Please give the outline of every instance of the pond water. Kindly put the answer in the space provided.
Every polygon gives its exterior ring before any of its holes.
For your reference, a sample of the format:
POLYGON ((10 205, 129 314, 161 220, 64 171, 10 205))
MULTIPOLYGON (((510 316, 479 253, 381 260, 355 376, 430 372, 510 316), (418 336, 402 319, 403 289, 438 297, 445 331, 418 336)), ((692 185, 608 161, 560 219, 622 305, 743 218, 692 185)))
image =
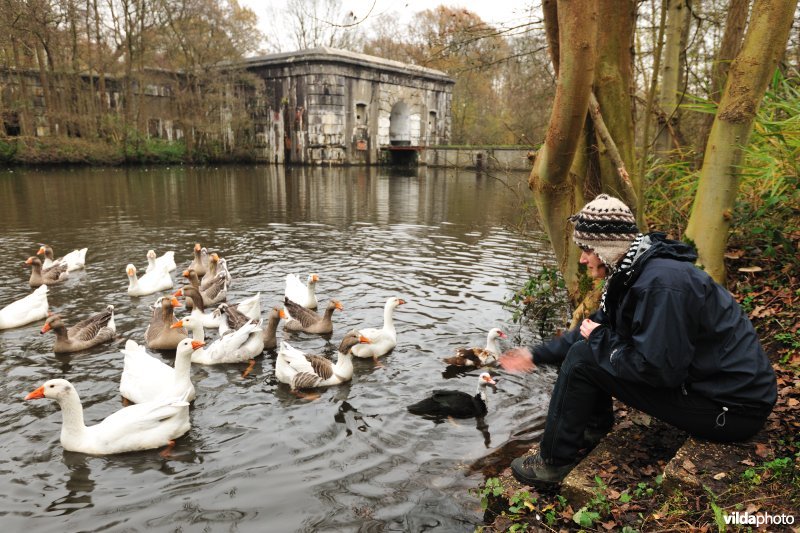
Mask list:
MULTIPOLYGON (((475 393, 477 372, 448 375, 441 360, 462 346, 484 345, 488 330, 499 326, 512 335, 505 348, 531 335, 514 323, 503 303, 531 272, 552 261, 540 237, 522 237, 507 228, 519 219, 526 175, 501 176, 429 169, 399 171, 369 168, 277 168, 269 165, 213 168, 177 168, 10 170, 0 172, 0 273, 0 307, 29 293, 27 259, 45 242, 60 256, 77 247, 88 247, 87 266, 50 290, 49 305, 71 325, 111 303, 116 306, 117 341, 69 357, 52 354, 53 334, 39 335, 42 322, 0 332, 0 485, 0 518, 6 531, 342 531, 471 531, 482 522, 481 502, 472 489, 526 448, 541 431, 554 375, 546 371, 531 375, 500 374, 497 393, 489 393, 489 413, 483 421, 436 422, 407 413, 406 407, 440 387, 475 393), (399 345, 376 366, 372 360, 356 360, 352 382, 323 390, 317 399, 299 398, 274 378, 275 352, 265 351, 248 377, 241 377, 246 365, 192 366, 197 395, 191 411, 192 428, 166 459, 154 451, 99 457, 64 451, 59 442, 61 413, 52 400, 23 401, 24 396, 49 378, 64 377, 74 383, 83 401, 87 424, 94 424, 122 406, 118 388, 123 361, 120 349, 128 338, 143 343, 154 296, 131 299, 127 294, 126 263, 145 269, 147 249, 175 250, 179 270, 188 265, 195 241, 226 258, 234 279, 227 300, 236 302, 260 291, 263 310, 281 303, 286 273, 319 273, 317 292, 322 303, 336 297, 345 307, 335 315, 332 340, 305 334, 291 335, 291 343, 302 350, 331 355, 345 331, 355 327, 381 326, 384 301, 394 295, 408 301, 394 313, 399 345)), ((175 354, 155 354, 170 364, 175 354)), ((183 284, 178 272, 173 272, 176 287, 183 284)))

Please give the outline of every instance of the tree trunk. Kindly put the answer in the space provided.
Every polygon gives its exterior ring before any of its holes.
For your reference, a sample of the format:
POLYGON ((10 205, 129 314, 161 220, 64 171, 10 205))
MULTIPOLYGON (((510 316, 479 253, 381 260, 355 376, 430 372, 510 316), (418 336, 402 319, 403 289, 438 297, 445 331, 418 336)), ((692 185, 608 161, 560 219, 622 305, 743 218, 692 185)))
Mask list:
POLYGON ((662 2, 660 14, 660 18, 653 60, 653 69, 646 101, 643 131, 641 156, 639 166, 639 175, 643 181, 647 165, 651 146, 650 135, 650 125, 654 110, 654 105, 660 67, 666 22, 667 6, 667 2, 662 2))
MULTIPOLYGON (((635 10, 635 2, 631 0, 599 0, 599 20, 615 20, 614 31, 601 31, 598 35, 598 52, 596 73, 594 83, 595 94, 601 110, 603 120, 624 164, 624 168, 630 175, 632 188, 619 178, 619 164, 606 157, 600 157, 600 177, 603 191, 618 197, 626 203, 635 213, 639 222, 643 221, 642 183, 635 166, 634 130, 631 98, 632 92, 632 58, 631 51, 635 10)), ((611 147, 600 144, 601 155, 611 147)))
MULTIPOLYGON (((749 0, 731 0, 728 9, 723 36, 712 67, 710 92, 709 99, 718 104, 727 78, 731 62, 740 50, 749 12, 749 0)), ((698 136, 698 146, 705 147, 710 130, 714 120, 714 114, 706 114, 703 119, 698 136)))
POLYGON ((529 180, 543 225, 551 241, 559 267, 567 283, 568 290, 573 300, 577 297, 577 249, 571 242, 571 225, 567 218, 576 211, 575 177, 569 172, 581 137, 588 108, 596 61, 596 50, 598 19, 595 0, 558 0, 559 63, 555 97, 544 145, 537 155, 529 180))
POLYGON ((738 186, 738 173, 743 154, 743 147, 747 145, 757 110, 778 63, 785 50, 797 0, 755 0, 751 20, 741 50, 732 64, 717 115, 710 133, 695 199, 685 235, 696 243, 699 255, 698 261, 715 280, 722 282, 725 277, 724 255, 738 186))
POLYGON ((669 0, 668 22, 666 32, 666 38, 661 79, 659 126, 655 144, 655 153, 664 157, 678 146, 675 133, 678 127, 678 110, 682 67, 681 61, 683 36, 690 21, 690 11, 687 0, 669 0))

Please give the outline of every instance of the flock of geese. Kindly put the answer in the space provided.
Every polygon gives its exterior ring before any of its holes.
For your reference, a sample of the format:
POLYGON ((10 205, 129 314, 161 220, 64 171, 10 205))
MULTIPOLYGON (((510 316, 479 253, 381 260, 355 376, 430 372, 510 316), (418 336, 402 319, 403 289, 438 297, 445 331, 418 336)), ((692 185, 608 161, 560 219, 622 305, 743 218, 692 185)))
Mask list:
MULTIPOLYGON (((263 322, 259 293, 237 303, 227 303, 227 295, 232 279, 226 260, 196 243, 192 261, 182 273, 187 282, 175 292, 171 272, 177 269, 172 250, 158 257, 153 250, 147 252, 148 267, 140 277, 134 264, 127 264, 128 295, 139 297, 157 295, 142 345, 129 338, 122 349, 124 361, 119 390, 127 405, 93 426, 85 426, 81 401, 75 387, 65 379, 51 379, 26 396, 26 400, 45 398, 57 400, 63 414, 60 442, 65 449, 99 456, 167 446, 166 454, 176 439, 190 430, 189 404, 197 395, 190 376, 191 364, 250 363, 244 375, 252 369, 255 358, 265 350, 277 349, 275 376, 299 395, 299 391, 337 385, 353 379, 353 357, 378 359, 396 347, 397 337, 393 319, 395 308, 406 303, 401 297, 389 297, 384 305, 383 326, 348 331, 339 345, 335 362, 324 356, 305 353, 284 341, 278 343, 276 332, 282 319, 285 331, 328 335, 333 332, 333 313, 343 307, 337 300, 331 300, 321 315, 315 288, 320 276, 310 273, 305 283, 295 274, 287 274, 283 307, 273 307, 263 322), (174 366, 169 366, 146 350, 175 350, 174 366), (175 308, 191 308, 191 312, 176 319, 175 308), (207 329, 218 329, 217 337, 207 342, 207 329)), ((34 292, 0 309, 0 329, 14 328, 44 319, 41 333, 54 332, 54 353, 73 353, 112 341, 116 336, 113 305, 69 327, 61 316, 48 311, 48 287, 66 280, 70 272, 85 267, 86 247, 56 259, 51 246, 44 245, 24 262, 31 268, 29 283, 34 292)), ((487 414, 485 388, 496 384, 489 372, 482 372, 475 396, 459 391, 437 390, 429 397, 407 408, 413 414, 435 417, 479 417, 487 414)), ((460 349, 443 362, 454 367, 477 368, 494 364, 500 352, 497 341, 506 335, 498 327, 489 331, 485 347, 460 349)))

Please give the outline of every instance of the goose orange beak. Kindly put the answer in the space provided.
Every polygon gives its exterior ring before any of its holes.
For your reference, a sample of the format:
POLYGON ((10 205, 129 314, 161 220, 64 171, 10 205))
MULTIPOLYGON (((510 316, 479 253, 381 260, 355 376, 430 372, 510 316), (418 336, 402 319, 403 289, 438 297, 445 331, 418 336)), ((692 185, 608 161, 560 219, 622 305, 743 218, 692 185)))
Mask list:
POLYGON ((187 277, 188 279, 189 275, 189 270, 184 270, 186 271, 183 271, 182 275, 183 277, 187 277))
POLYGON ((51 330, 51 326, 50 323, 45 323, 41 329, 39 333, 44 334, 51 330))
POLYGON ((201 250, 201 245, 200 243, 196 243, 194 247, 194 250, 198 252, 201 250))
POLYGON ((26 265, 31 265, 33 261, 33 257, 29 257, 25 262, 26 265))
POLYGON ((182 289, 178 289, 173 295, 173 296, 178 297, 182 297, 183 295, 183 291, 182 289))
POLYGON ((37 255, 40 255, 45 254, 45 250, 44 246, 41 246, 37 252, 37 255))
POLYGON ((216 252, 215 252, 210 255, 212 256, 210 256, 213 261, 218 262, 220 258, 216 252))
POLYGON ((25 400, 40 399, 45 397, 44 393, 45 389, 44 390, 44 385, 40 386, 40 387, 26 395, 25 400))
POLYGON ((313 282, 318 282, 319 280, 319 276, 316 274, 312 274, 311 278, 313 282))
POLYGON ((284 309, 280 309, 282 310, 279 310, 279 315, 281 319, 287 319, 287 315, 288 316, 284 309))
POLYGON ((406 304, 407 302, 403 299, 399 299, 398 304, 399 305, 406 304))
POLYGON ((206 343, 204 341, 192 340, 191 344, 193 350, 197 350, 199 348, 203 346, 205 346, 206 343))
POLYGON ((334 302, 336 310, 342 310, 344 309, 342 304, 340 302, 336 301, 334 302))
POLYGON ((181 307, 182 305, 178 299, 174 296, 171 299, 171 305, 174 307, 181 307))
POLYGON ((370 344, 371 342, 372 341, 368 338, 362 335, 360 335, 359 338, 359 342, 361 343, 365 343, 370 344))
POLYGON ((131 276, 134 275, 134 270, 131 268, 127 268, 126 271, 127 275, 131 276))
POLYGON ((507 338, 507 335, 503 332, 501 330, 499 334, 500 338, 507 338))
POLYGON ((183 322, 181 319, 180 321, 173 323, 170 327, 171 329, 175 329, 184 327, 183 322))

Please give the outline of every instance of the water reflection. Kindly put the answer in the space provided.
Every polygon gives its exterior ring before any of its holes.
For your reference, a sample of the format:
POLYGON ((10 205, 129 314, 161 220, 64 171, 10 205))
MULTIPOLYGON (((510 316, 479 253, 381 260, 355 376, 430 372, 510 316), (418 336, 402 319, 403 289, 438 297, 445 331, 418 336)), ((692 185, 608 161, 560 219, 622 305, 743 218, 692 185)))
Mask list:
MULTIPOLYGON (((387 173, 373 168, 336 169, 259 167, 82 169, 0 172, 1 227, 0 306, 29 292, 26 270, 19 265, 45 241, 61 254, 77 247, 88 247, 86 271, 50 291, 50 307, 73 321, 108 303, 114 304, 119 339, 74 356, 55 356, 36 324, 0 332, 0 370, 6 378, 0 396, 0 483, 9 488, 0 505, 4 523, 10 531, 34 527, 39 531, 157 528, 161 530, 236 529, 241 531, 472 530, 481 519, 478 500, 468 491, 481 481, 483 473, 508 464, 508 456, 540 434, 553 375, 504 376, 483 420, 435 423, 409 414, 405 408, 440 387, 474 391, 474 375, 449 371, 440 359, 481 338, 493 327, 512 328, 503 302, 526 277, 526 269, 553 261, 536 242, 524 241, 503 226, 517 215, 518 198, 496 179, 449 171, 387 173), (318 294, 322 302, 336 297, 346 308, 335 316, 331 340, 308 334, 285 335, 280 326, 277 335, 306 352, 334 356, 336 342, 350 328, 382 325, 385 298, 396 294, 409 302, 394 313, 399 345, 376 366, 372 360, 355 360, 353 381, 319 392, 315 399, 295 395, 274 377, 275 351, 266 352, 246 378, 241 376, 245 365, 191 368, 197 396, 191 410, 192 428, 166 459, 156 451, 101 458, 64 453, 57 442, 62 417, 54 402, 22 402, 20 398, 47 379, 61 376, 73 382, 81 395, 88 425, 96 423, 121 406, 118 388, 123 361, 119 349, 128 338, 142 342, 154 297, 127 297, 126 263, 144 267, 146 250, 175 251, 179 270, 188 264, 196 241, 225 256, 234 277, 228 300, 237 302, 260 291, 263 311, 282 302, 285 274, 319 272, 318 294)), ((507 177, 525 188, 525 176, 507 177)), ((170 364, 172 354, 158 355, 170 364)))
POLYGON ((47 506, 46 511, 56 515, 67 514, 93 506, 91 495, 96 485, 91 477, 91 472, 86 455, 72 452, 64 451, 63 461, 68 470, 68 478, 64 486, 69 493, 55 500, 47 506))

